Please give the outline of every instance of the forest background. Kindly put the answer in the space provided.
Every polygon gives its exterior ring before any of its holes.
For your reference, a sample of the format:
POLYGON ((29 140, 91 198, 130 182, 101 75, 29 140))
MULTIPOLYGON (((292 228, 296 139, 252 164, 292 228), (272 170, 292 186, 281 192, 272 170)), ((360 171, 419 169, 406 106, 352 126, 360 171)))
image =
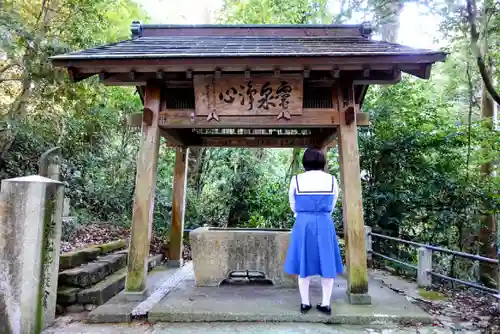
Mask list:
MULTIPOLYGON (((439 19, 439 30, 435 33, 442 47, 449 55, 446 62, 435 65, 431 80, 425 81, 407 75, 395 86, 371 86, 362 109, 370 115, 371 125, 359 133, 365 223, 384 234, 493 257, 498 253, 498 214, 500 210, 500 178, 497 171, 500 160, 500 135, 497 124, 496 106, 500 103, 499 91, 500 37, 500 3, 492 0, 477 1, 421 0, 220 0, 220 7, 212 8, 201 23, 344 23, 369 18, 375 29, 375 38, 397 42, 402 12, 406 6, 416 4, 439 19)), ((6 0, 0 3, 0 179, 38 173, 38 158, 46 150, 55 146, 63 147, 62 175, 78 224, 103 221, 126 226, 130 225, 139 134, 126 127, 126 116, 141 110, 141 102, 134 89, 102 86, 95 77, 76 84, 70 83, 65 71, 51 67, 49 56, 129 38, 132 20, 151 22, 148 12, 138 3, 128 0, 6 0)), ((291 175, 301 171, 299 149, 225 149, 199 148, 190 151, 185 228, 208 224, 213 226, 290 227, 293 222, 287 199, 287 191, 291 175)), ((160 150, 154 220, 155 235, 166 236, 170 221, 174 151, 162 145, 160 150)), ((438 264, 446 274, 495 285, 495 266, 477 264, 447 257, 437 257, 438 264)), ((384 253, 409 262, 416 261, 415 250, 389 243, 376 243, 375 247, 384 253)), ((331 148, 328 155, 329 171, 338 176, 338 149, 331 148)), ((334 215, 338 230, 342 228, 341 201, 334 215)), ((65 225, 64 239, 71 239, 74 228, 65 225)), ((168 0, 166 7, 176 5, 168 0)))

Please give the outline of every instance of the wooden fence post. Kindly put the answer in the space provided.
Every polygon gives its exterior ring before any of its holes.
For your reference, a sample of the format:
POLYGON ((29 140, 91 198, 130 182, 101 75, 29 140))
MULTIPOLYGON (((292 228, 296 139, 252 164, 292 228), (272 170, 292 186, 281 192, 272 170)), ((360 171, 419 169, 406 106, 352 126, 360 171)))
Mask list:
POLYGON ((432 269, 432 250, 422 247, 418 248, 418 265, 417 282, 420 287, 431 287, 432 283, 432 277, 430 273, 432 269))
POLYGON ((372 235, 371 237, 372 228, 369 226, 365 226, 365 241, 367 257, 367 264, 368 268, 372 268, 373 264, 372 255, 371 250, 372 252, 372 235))

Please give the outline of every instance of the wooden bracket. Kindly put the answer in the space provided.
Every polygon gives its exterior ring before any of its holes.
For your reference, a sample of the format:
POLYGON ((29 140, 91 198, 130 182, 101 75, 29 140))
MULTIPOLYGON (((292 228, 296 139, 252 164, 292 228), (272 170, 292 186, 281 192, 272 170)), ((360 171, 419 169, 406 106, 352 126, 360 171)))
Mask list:
POLYGON ((68 73, 69 78, 71 82, 76 82, 76 76, 77 70, 73 67, 68 67, 67 71, 68 73))
POLYGON ((287 120, 290 120, 291 118, 291 116, 289 112, 287 111, 281 111, 277 117, 277 120, 279 120, 283 118, 287 120))
POLYGON ((103 70, 101 72, 100 70, 99 77, 100 81, 103 81, 110 77, 110 75, 106 72, 103 70))
POLYGON ((307 69, 304 69, 303 77, 305 78, 309 78, 310 76, 310 69, 306 68, 307 69))
POLYGON ((213 119, 215 119, 218 123, 219 121, 219 116, 214 112, 210 112, 210 113, 207 117, 207 121, 209 122, 213 119))
POLYGON ((356 116, 355 109, 353 105, 349 105, 344 111, 345 117, 345 121, 348 126, 356 121, 356 116))
POLYGON ((128 74, 129 79, 132 81, 134 81, 136 78, 137 77, 136 74, 135 70, 131 70, 128 74))
POLYGON ((142 120, 146 125, 151 126, 153 121, 153 112, 150 108, 146 107, 143 111, 143 116, 142 120))

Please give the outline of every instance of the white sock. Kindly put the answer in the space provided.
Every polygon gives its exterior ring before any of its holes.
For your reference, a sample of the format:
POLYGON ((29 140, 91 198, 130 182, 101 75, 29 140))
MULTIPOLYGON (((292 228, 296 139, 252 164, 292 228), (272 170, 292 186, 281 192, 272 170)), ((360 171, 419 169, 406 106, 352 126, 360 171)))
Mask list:
POLYGON ((305 305, 310 305, 309 297, 309 293, 310 277, 304 277, 306 278, 299 277, 298 280, 299 290, 301 297, 302 302, 301 303, 305 305))
POLYGON ((331 304, 331 298, 333 287, 334 279, 332 278, 323 278, 321 279, 322 287, 322 293, 323 297, 321 305, 324 306, 330 306, 331 304))

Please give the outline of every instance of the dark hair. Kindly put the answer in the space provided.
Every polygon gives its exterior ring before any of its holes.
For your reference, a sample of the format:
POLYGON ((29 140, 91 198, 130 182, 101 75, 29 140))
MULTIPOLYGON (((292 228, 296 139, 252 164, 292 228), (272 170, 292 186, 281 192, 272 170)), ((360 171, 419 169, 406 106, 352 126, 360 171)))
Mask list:
POLYGON ((303 166, 305 170, 305 171, 316 170, 323 170, 326 164, 326 159, 324 154, 320 150, 312 148, 307 148, 304 153, 302 161, 303 166))

